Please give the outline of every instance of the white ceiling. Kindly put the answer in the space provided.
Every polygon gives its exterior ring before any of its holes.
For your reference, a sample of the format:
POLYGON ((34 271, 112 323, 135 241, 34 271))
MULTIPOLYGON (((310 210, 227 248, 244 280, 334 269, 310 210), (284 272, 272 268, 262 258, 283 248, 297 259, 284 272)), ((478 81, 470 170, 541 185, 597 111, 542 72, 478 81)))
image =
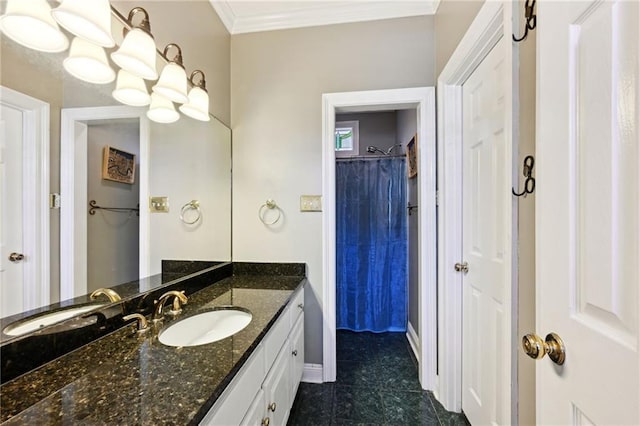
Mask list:
POLYGON ((235 0, 210 0, 212 5, 231 34, 235 34, 282 29, 365 21, 413 16, 435 14, 440 0, 387 0, 381 1, 359 0, 344 1, 336 0, 331 1, 309 0, 275 1, 267 0, 257 1, 235 0))

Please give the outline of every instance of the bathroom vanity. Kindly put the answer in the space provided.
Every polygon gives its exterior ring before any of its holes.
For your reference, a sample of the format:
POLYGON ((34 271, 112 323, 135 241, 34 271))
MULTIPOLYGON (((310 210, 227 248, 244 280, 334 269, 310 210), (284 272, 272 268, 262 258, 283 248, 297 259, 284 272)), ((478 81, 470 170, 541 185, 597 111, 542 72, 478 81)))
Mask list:
POLYGON ((143 333, 137 332, 135 325, 125 325, 113 332, 3 384, 0 390, 0 421, 10 424, 138 424, 285 425, 302 373, 304 358, 304 302, 305 268, 303 264, 256 264, 234 263, 231 267, 219 268, 229 272, 200 290, 190 293, 189 279, 173 286, 175 290, 187 289, 188 302, 181 313, 173 318, 167 315, 143 333), (158 335, 177 322, 201 313, 232 307, 240 308, 251 313, 251 321, 245 328, 233 335, 214 342, 195 346, 174 347, 159 343, 158 335))

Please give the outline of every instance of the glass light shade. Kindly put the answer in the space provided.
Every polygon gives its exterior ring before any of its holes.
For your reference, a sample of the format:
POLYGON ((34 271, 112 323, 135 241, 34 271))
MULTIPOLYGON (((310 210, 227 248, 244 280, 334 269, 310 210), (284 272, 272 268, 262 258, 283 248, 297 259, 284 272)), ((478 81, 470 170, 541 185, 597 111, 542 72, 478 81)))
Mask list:
POLYGON ((118 101, 124 104, 132 106, 145 106, 150 104, 151 98, 147 91, 147 89, 143 79, 135 76, 124 70, 119 70, 117 77, 116 88, 112 93, 113 97, 118 101))
POLYGON ((113 47, 115 44, 111 32, 111 10, 109 0, 63 0, 62 4, 50 12, 53 18, 63 27, 75 35, 103 47, 113 47))
POLYGON ((188 103, 180 106, 179 109, 183 114, 200 121, 210 121, 209 110, 209 97, 206 91, 199 87, 195 87, 190 90, 188 97, 188 103))
POLYGON ((176 111, 172 102, 163 96, 157 93, 152 93, 151 98, 151 103, 148 111, 147 112, 147 117, 154 122, 163 123, 172 123, 176 121, 180 118, 180 114, 176 111))
POLYGON ((84 81, 96 84, 106 84, 112 82, 115 78, 115 72, 109 65, 105 51, 102 47, 80 38, 76 37, 72 42, 69 55, 63 62, 64 68, 73 76, 84 81))
POLYGON ((187 78, 184 68, 170 61, 163 69, 157 84, 152 87, 153 91, 162 95, 173 102, 185 104, 188 100, 187 91, 187 78))
POLYGON ((111 54, 111 58, 118 66, 134 75, 147 80, 156 80, 158 76, 156 68, 156 48, 154 40, 148 33, 143 30, 138 28, 134 28, 127 33, 119 49, 111 54))
POLYGON ((5 14, 0 17, 0 29, 5 35, 23 46, 36 50, 46 52, 61 52, 67 49, 69 45, 67 37, 62 33, 57 24, 51 15, 51 8, 46 0, 9 0, 6 7, 5 14))

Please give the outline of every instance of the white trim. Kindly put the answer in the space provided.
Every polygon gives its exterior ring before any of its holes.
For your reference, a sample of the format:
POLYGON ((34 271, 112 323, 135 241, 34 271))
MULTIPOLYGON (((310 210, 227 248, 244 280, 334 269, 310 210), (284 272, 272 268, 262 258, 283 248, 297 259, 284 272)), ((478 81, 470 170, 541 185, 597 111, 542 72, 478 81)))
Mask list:
POLYGON ((258 15, 240 16, 235 14, 229 0, 209 0, 212 6, 231 35, 245 33, 315 26, 356 22, 435 14, 441 0, 421 1, 377 2, 346 2, 338 3, 332 2, 301 9, 291 8, 258 15))
MULTIPOLYGON (((438 399, 448 411, 461 412, 462 382, 462 279, 459 273, 454 272, 453 265, 461 260, 462 248, 462 85, 502 37, 509 37, 504 45, 507 52, 505 57, 508 62, 512 62, 511 23, 511 4, 507 2, 494 2, 486 1, 438 78, 438 178, 441 197, 438 231, 440 237, 438 242, 439 328, 439 386, 438 399)), ((512 135, 512 86, 505 92, 506 106, 506 134, 512 135)), ((505 257, 510 262, 513 257, 509 246, 505 257)), ((511 161, 511 145, 507 143, 508 157, 511 161)), ((509 236, 512 232, 511 223, 507 223, 509 236)), ((507 164, 510 178, 512 164, 507 164)), ((512 221, 512 216, 508 213, 507 220, 512 221)), ((509 269, 509 283, 511 278, 511 267, 509 269)), ((512 360, 509 353, 505 359, 512 360)), ((506 300, 511 300, 511 295, 507 295, 506 300)), ((511 367, 507 366, 511 377, 511 367)))
POLYGON ((31 254, 31 261, 23 263, 23 283, 31 283, 35 285, 23 285, 23 310, 29 310, 50 304, 50 215, 48 201, 50 186, 49 140, 50 136, 50 107, 48 103, 0 85, 0 102, 4 105, 21 111, 23 115, 23 142, 24 158, 34 160, 24 162, 22 179, 24 191, 23 204, 23 253, 31 254))
POLYGON ((416 359, 420 356, 420 347, 419 338, 410 321, 408 323, 406 335, 408 341, 416 359))
POLYGON ((87 154, 86 135, 86 123, 96 120, 126 119, 131 118, 139 120, 140 156, 139 176, 140 182, 140 207, 139 248, 140 256, 139 273, 141 277, 148 276, 150 271, 149 246, 150 230, 148 209, 143 208, 149 196, 149 169, 150 127, 144 109, 124 106, 111 106, 112 107, 65 108, 61 110, 61 200, 60 248, 61 252, 60 283, 60 299, 65 300, 87 293, 87 205, 87 183, 86 158, 87 154))
POLYGON ((418 258, 420 259, 419 272, 419 312, 420 332, 419 337, 421 352, 418 357, 419 365, 419 378, 422 388, 431 390, 435 388, 436 380, 436 213, 435 192, 436 175, 435 146, 435 90, 431 87, 323 94, 323 197, 325 205, 323 218, 323 381, 328 382, 336 381, 336 282, 336 225, 334 129, 336 112, 344 112, 357 110, 388 110, 392 105, 394 109, 416 108, 417 114, 419 177, 418 205, 420 205, 418 226, 420 238, 418 258))
POLYGON ((319 383, 317 384, 323 383, 323 368, 322 364, 315 364, 305 363, 304 365, 302 378, 301 381, 307 383, 319 383))

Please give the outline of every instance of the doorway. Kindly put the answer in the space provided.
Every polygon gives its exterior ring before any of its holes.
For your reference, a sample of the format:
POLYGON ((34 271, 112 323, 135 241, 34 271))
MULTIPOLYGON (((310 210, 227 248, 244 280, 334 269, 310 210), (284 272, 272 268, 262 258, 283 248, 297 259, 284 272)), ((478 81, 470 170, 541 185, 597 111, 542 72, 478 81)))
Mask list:
POLYGON ((422 389, 434 390, 436 379, 436 258, 435 139, 435 88, 411 88, 374 91, 323 94, 323 197, 324 201, 323 226, 323 313, 324 320, 323 339, 323 381, 332 382, 336 380, 336 221, 335 118, 336 114, 360 111, 415 110, 417 129, 417 167, 423 172, 418 174, 418 202, 421 206, 418 219, 419 237, 419 256, 420 260, 418 278, 419 329, 416 341, 419 367, 419 378, 422 389))
MULTIPOLYGON (((398 111, 380 111, 374 112, 340 114, 336 116, 336 205, 337 235, 336 260, 337 329, 372 333, 397 332, 406 333, 409 321, 408 298, 409 285, 407 188, 410 180, 407 171, 405 148, 410 139, 404 140, 398 134, 398 111)), ((403 135, 408 134, 413 138, 416 132, 415 120, 411 123, 402 123, 403 135)), ((414 313, 413 330, 417 329, 417 309, 414 313)), ((407 110, 409 116, 415 117, 416 110, 407 110)), ((417 275, 411 284, 417 287, 417 275)))
MULTIPOLYGON (((88 211, 89 205, 87 176, 88 138, 89 125, 117 120, 137 123, 139 130, 139 168, 135 175, 139 182, 139 200, 147 200, 149 196, 149 147, 150 132, 149 123, 142 109, 122 106, 113 107, 77 108, 63 109, 61 115, 61 195, 64 200, 61 204, 61 253, 68 254, 61 258, 61 300, 69 299, 79 295, 88 293, 87 248, 88 211)), ((138 268, 139 276, 148 276, 150 267, 149 244, 149 210, 144 208, 139 210, 139 234, 138 241, 139 257, 138 268)))

